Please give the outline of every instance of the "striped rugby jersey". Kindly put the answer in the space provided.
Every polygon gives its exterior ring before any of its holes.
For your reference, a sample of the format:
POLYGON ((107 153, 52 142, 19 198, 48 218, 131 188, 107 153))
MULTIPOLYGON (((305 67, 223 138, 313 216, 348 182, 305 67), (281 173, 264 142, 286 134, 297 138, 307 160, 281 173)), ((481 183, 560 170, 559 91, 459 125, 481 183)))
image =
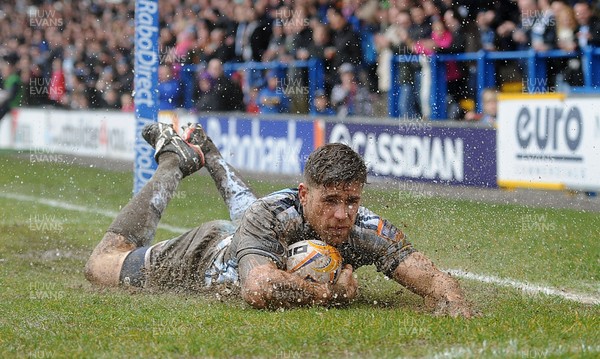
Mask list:
MULTIPOLYGON (((222 259, 224 263, 229 263, 236 267, 240 259, 249 254, 256 254, 268 257, 274 261, 279 269, 286 270, 286 250, 289 245, 299 241, 319 238, 304 219, 297 189, 284 189, 257 200, 247 209, 222 259)), ((356 221, 347 241, 340 245, 338 249, 342 255, 344 264, 351 264, 355 269, 361 266, 374 264, 379 271, 390 277, 398 265, 406 256, 415 251, 403 232, 386 220, 362 206, 358 210, 356 221)))

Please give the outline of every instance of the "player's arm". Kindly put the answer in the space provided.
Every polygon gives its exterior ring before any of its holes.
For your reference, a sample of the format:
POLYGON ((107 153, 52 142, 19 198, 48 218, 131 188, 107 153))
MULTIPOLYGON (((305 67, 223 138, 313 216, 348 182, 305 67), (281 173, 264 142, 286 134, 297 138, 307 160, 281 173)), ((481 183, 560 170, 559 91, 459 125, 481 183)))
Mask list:
POLYGON ((253 307, 259 309, 268 308, 272 309, 296 307, 310 305, 335 305, 347 303, 357 295, 357 282, 353 275, 352 267, 348 265, 343 269, 338 280, 335 284, 313 282, 305 280, 299 276, 279 269, 275 263, 267 257, 255 254, 250 254, 241 258, 239 262, 239 270, 242 298, 253 307))
POLYGON ((399 283, 415 293, 423 297, 427 305, 433 308, 436 314, 446 314, 454 317, 461 316, 468 318, 472 317, 475 313, 465 299, 462 291, 457 281, 449 275, 441 271, 423 254, 415 251, 404 258, 395 269, 393 275, 395 280, 399 283))

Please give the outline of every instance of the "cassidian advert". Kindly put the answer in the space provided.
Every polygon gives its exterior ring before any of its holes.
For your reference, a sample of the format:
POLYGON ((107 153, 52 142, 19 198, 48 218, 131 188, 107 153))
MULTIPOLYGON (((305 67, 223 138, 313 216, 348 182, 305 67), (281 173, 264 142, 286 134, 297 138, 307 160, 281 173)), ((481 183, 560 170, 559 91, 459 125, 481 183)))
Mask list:
POLYGON ((402 122, 397 125, 371 125, 347 123, 327 123, 326 128, 327 141, 345 143, 349 145, 364 157, 370 175, 403 180, 414 180, 441 183, 492 187, 496 186, 495 139, 495 131, 491 128, 447 127, 437 126, 427 122, 411 123, 402 122))

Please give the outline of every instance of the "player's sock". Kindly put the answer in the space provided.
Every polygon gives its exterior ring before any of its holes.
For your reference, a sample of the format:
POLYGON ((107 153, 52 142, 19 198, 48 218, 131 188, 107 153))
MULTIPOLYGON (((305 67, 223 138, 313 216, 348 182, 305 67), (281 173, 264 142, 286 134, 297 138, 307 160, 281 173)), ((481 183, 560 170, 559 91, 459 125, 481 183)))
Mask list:
POLYGON ((236 224, 240 219, 245 211, 256 199, 256 197, 250 188, 245 183, 235 169, 226 162, 220 155, 212 157, 208 166, 209 161, 206 162, 206 166, 229 210, 231 220, 236 224))
POLYGON ((129 202, 120 212, 109 227, 108 232, 112 232, 123 236, 138 247, 149 245, 154 238, 158 224, 163 212, 172 198, 183 176, 182 172, 179 168, 179 158, 176 153, 166 152, 160 155, 160 160, 158 168, 150 180, 144 186, 129 202))
POLYGON ((231 221, 238 222, 247 208, 257 199, 251 190, 245 183, 242 178, 236 170, 224 160, 221 154, 210 138, 206 134, 200 125, 190 124, 184 128, 184 133, 183 137, 188 143, 199 145, 204 155, 204 166, 206 167, 229 210, 231 221))

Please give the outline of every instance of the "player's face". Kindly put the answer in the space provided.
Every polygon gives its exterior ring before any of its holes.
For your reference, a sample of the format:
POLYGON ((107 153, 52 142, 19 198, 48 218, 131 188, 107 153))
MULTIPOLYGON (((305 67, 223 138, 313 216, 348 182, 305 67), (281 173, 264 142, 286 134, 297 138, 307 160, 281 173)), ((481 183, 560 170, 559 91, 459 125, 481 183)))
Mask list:
POLYGON ((355 222, 362 194, 363 184, 356 182, 353 183, 335 186, 313 186, 309 187, 302 182, 299 186, 299 193, 305 219, 316 232, 322 240, 331 245, 336 246, 347 240, 355 222))

